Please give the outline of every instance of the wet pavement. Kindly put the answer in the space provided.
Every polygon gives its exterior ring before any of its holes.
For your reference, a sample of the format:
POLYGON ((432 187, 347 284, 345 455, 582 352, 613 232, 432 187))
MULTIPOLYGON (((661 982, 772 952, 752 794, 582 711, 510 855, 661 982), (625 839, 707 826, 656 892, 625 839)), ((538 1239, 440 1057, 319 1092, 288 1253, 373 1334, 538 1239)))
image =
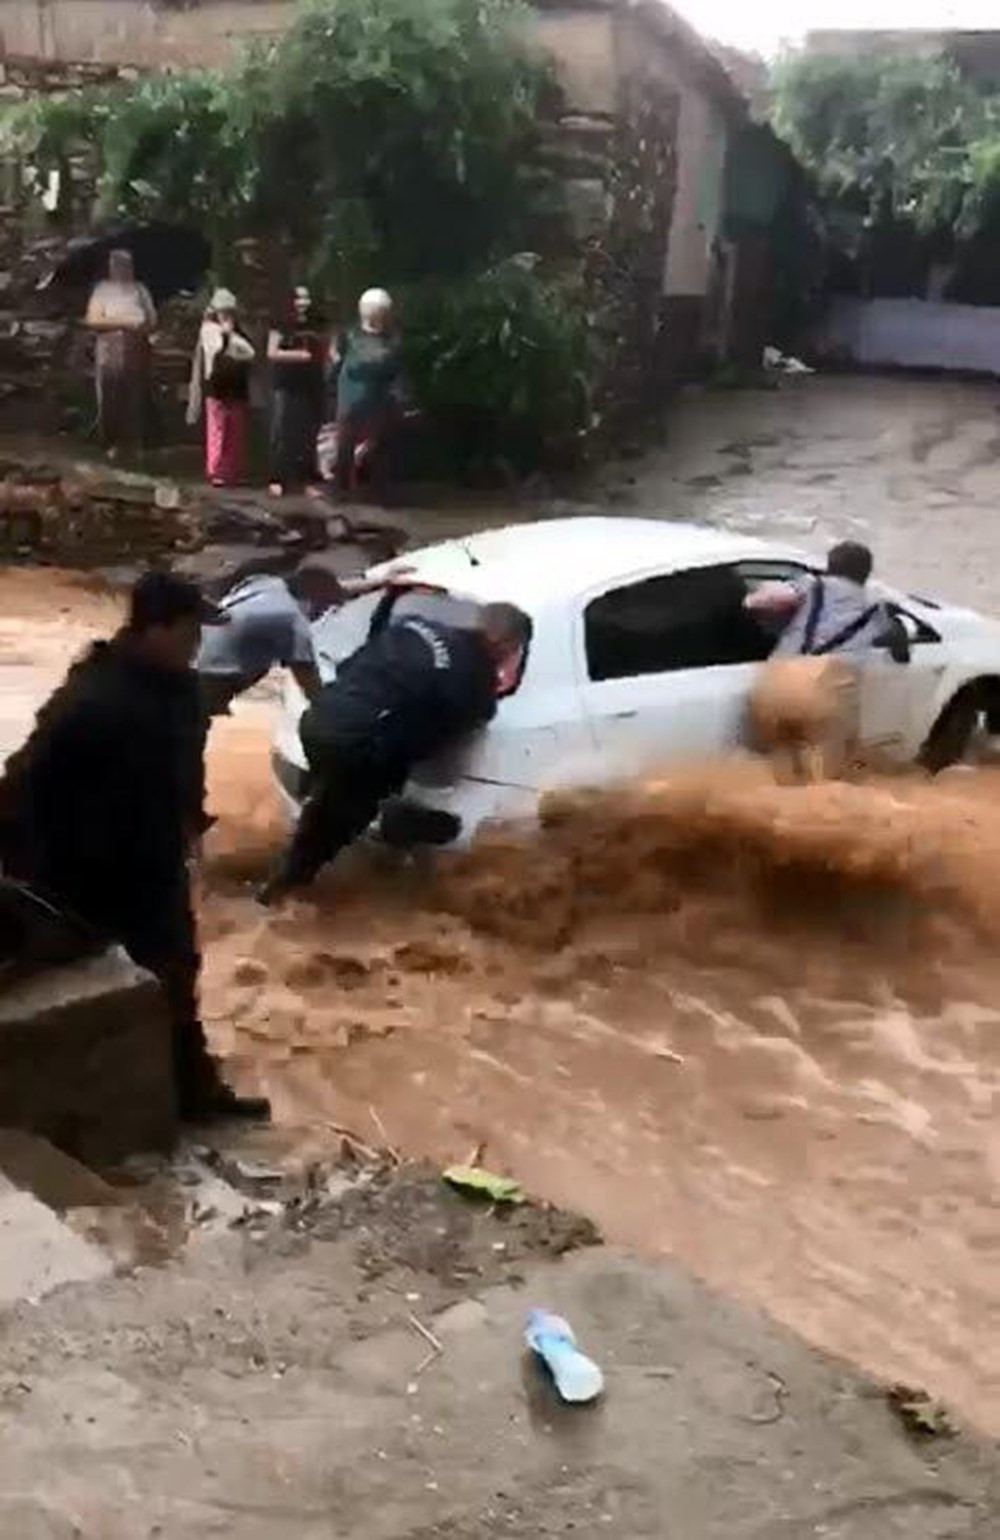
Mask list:
POLYGON ((605 488, 617 506, 705 521, 797 542, 811 549, 836 539, 855 538, 871 543, 879 567, 890 581, 1000 613, 1000 576, 996 524, 1000 485, 1000 384, 898 377, 783 377, 773 390, 689 393, 669 414, 665 447, 606 475, 605 488))

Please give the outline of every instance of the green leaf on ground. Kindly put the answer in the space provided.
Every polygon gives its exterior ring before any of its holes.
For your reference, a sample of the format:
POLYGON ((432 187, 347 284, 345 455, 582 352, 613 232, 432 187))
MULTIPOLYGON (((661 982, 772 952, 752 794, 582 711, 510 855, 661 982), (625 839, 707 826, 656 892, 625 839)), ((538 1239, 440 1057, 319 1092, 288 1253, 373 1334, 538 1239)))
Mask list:
POLYGON ((476 1167, 455 1165, 443 1171, 443 1178, 449 1185, 466 1194, 485 1197, 496 1203, 520 1204, 526 1201, 524 1192, 516 1181, 476 1167))

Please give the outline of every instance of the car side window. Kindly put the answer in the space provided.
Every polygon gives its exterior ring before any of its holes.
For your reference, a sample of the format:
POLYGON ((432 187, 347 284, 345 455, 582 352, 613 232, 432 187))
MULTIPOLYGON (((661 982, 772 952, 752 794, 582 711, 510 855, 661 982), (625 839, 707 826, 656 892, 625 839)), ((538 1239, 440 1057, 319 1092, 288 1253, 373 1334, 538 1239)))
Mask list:
POLYGON ((584 616, 586 654, 589 678, 595 682, 689 669, 757 661, 767 656, 773 642, 742 606, 749 586, 737 568, 731 565, 695 569, 641 580, 603 593, 588 604, 584 616))
POLYGON ((763 586, 778 583, 795 583, 814 575, 814 570, 803 564, 786 561, 764 560, 755 559, 739 563, 737 569, 747 586, 747 591, 751 592, 763 586))
MULTIPOLYGON (((748 593, 777 584, 799 584, 815 574, 813 570, 800 563, 770 559, 757 559, 739 563, 738 571, 745 582, 748 593)), ((780 613, 769 613, 765 610, 756 612, 754 618, 757 624, 769 640, 769 650, 773 650, 787 623, 788 617, 780 613)))

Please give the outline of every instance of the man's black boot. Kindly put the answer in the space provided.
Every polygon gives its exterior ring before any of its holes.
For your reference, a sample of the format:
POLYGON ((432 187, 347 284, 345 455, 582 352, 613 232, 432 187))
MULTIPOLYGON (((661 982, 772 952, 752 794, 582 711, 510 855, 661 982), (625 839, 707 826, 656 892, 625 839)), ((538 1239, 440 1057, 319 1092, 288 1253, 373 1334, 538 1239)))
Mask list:
POLYGON ((240 1096, 222 1078, 216 1062, 206 1053, 195 1066, 185 1066, 185 1072, 178 1076, 178 1109, 183 1122, 202 1123, 230 1119, 269 1121, 271 1114, 270 1101, 264 1096, 240 1096))
POLYGON ((257 904, 266 908, 271 908, 276 906, 291 893, 293 887, 279 874, 274 874, 258 887, 254 894, 254 899, 257 904))

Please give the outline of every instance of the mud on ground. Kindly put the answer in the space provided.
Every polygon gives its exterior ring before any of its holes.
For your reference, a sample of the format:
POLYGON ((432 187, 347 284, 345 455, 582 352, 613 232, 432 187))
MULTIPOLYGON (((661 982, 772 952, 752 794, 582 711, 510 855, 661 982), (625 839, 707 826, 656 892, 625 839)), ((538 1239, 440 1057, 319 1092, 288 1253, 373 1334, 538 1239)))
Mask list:
POLYGON ((903 1427, 881 1391, 764 1321, 717 1299, 672 1266, 649 1267, 591 1246, 558 1262, 538 1260, 534 1247, 575 1238, 554 1215, 459 1213, 435 1175, 407 1171, 381 1179, 377 1200, 354 1193, 322 1203, 306 1226, 240 1231, 191 1247, 182 1262, 64 1291, 37 1308, 24 1304, 0 1323, 0 1533, 24 1540, 355 1540, 494 1540, 498 1536, 680 1536, 692 1540, 991 1540, 1000 1522, 1000 1471, 994 1455, 965 1437, 916 1438, 903 1427), (607 1395, 596 1408, 564 1409, 521 1345, 525 1313, 539 1303, 567 1314, 606 1373, 607 1395), (428 1227, 449 1237, 443 1254, 411 1245, 428 1227))

